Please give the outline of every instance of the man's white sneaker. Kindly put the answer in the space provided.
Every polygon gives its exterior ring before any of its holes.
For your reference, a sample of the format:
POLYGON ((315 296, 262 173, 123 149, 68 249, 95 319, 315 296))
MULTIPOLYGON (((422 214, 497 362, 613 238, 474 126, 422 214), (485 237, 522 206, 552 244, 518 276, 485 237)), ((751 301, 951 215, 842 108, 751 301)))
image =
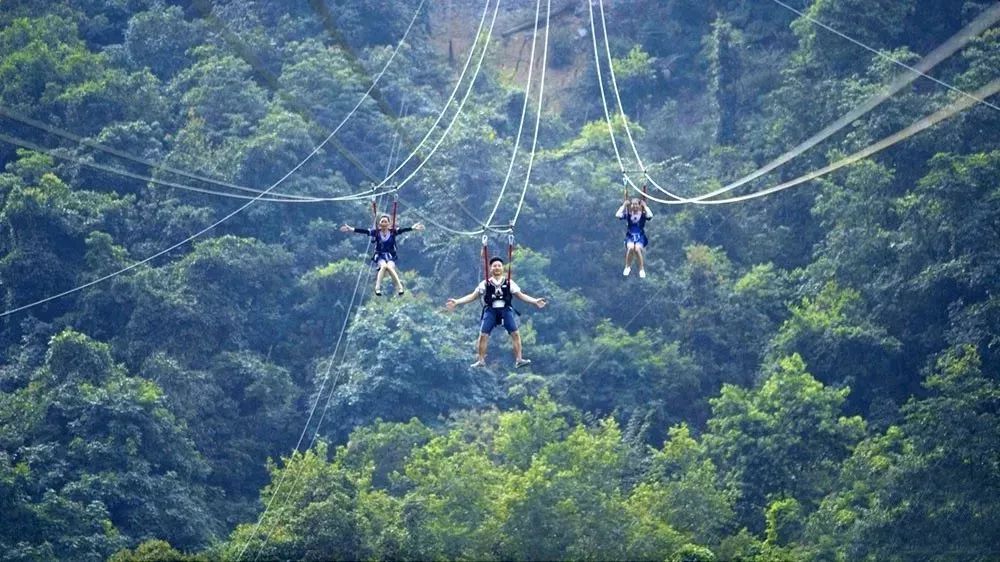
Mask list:
POLYGON ((623 276, 629 276, 631 272, 631 267, 625 267, 623 271, 623 276))
POLYGON ((646 277, 646 273, 644 269, 640 269, 639 272, 639 276, 640 278, 644 278, 646 277))
POLYGON ((485 361, 481 359, 479 359, 469 366, 474 368, 485 367, 485 361))

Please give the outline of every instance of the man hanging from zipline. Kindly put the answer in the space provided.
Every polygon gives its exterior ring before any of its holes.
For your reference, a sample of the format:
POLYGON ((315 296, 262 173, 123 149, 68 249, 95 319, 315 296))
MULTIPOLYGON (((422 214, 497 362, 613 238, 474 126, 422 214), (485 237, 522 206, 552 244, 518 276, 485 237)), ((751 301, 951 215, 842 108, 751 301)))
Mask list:
MULTIPOLYGON (((469 303, 481 298, 483 304, 480 333, 477 344, 477 360, 470 366, 475 367, 484 367, 489 336, 497 325, 502 324, 506 330, 510 334, 516 368, 529 364, 531 360, 523 358, 521 339, 512 303, 514 297, 540 308, 546 307, 546 299, 527 296, 512 279, 508 268, 506 277, 503 258, 495 257, 488 260, 488 277, 480 282, 473 292, 457 299, 449 298, 446 303, 448 310, 454 310, 457 305, 469 303)), ((484 258, 487 256, 484 235, 484 258)), ((511 249, 513 245, 513 237, 511 236, 511 249)))

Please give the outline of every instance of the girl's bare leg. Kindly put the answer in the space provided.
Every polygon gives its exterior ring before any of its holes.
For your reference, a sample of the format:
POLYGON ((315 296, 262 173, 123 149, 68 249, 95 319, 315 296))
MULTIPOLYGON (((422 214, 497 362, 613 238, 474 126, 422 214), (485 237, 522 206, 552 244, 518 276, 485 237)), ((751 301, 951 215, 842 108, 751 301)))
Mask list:
POLYGON ((386 267, 386 262, 379 259, 378 264, 378 271, 376 276, 375 287, 375 292, 380 292, 381 288, 381 285, 386 267))
POLYGON ((400 278, 393 262, 386 262, 386 268, 393 280, 397 291, 397 293, 404 293, 404 288, 400 278))

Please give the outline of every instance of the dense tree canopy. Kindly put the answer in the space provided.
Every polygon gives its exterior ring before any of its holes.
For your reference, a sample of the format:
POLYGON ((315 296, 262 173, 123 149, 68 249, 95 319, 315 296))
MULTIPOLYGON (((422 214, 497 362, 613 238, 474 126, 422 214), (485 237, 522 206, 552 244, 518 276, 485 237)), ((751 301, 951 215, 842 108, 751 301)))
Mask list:
POLYGON ((651 198, 692 197, 741 180, 729 196, 751 194, 842 160, 998 79, 1000 34, 993 21, 923 78, 900 90, 820 143, 759 178, 743 179, 865 102, 992 6, 975 0, 738 2, 730 0, 605 0, 554 5, 536 137, 543 45, 539 40, 526 93, 535 1, 504 1, 491 35, 479 1, 315 0, 300 2, 117 0, 10 0, 0 12, 0 558, 14 560, 477 559, 736 561, 991 561, 1000 556, 1000 145, 1000 114, 992 97, 869 157, 779 193, 727 205, 657 204, 651 198), (473 367, 481 303, 448 311, 446 299, 469 294, 484 275, 480 228, 489 217, 488 255, 512 256, 512 277, 528 294, 548 300, 542 310, 515 300, 527 367, 515 368, 507 333, 494 330, 485 368, 473 367), (399 236, 397 265, 407 292, 374 297, 370 240, 337 229, 372 225, 371 186, 385 183, 374 210, 428 228, 399 236), (651 196, 645 278, 622 277, 622 170, 651 196), (597 69, 588 3, 595 11, 597 69))

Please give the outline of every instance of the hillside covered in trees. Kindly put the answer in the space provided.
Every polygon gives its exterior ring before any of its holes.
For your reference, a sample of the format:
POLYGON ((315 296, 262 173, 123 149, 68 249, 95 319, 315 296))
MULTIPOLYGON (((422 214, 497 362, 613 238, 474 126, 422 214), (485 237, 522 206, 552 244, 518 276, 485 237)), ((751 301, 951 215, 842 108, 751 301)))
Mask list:
POLYGON ((3 0, 0 20, 0 560, 344 560, 995 561, 1000 559, 1000 179, 1000 4, 970 0, 621 0, 557 2, 443 0, 3 0), (518 306, 526 367, 515 368, 507 334, 494 330, 485 367, 473 367, 481 306, 445 307, 483 280, 483 241, 490 255, 511 256, 513 280, 548 306, 518 306), (427 225, 398 239, 403 295, 387 278, 378 297, 365 237, 339 231, 372 224, 372 200, 402 226, 427 225), (626 189, 638 197, 644 185, 651 211, 645 278, 622 275, 624 225, 614 216, 626 189))

